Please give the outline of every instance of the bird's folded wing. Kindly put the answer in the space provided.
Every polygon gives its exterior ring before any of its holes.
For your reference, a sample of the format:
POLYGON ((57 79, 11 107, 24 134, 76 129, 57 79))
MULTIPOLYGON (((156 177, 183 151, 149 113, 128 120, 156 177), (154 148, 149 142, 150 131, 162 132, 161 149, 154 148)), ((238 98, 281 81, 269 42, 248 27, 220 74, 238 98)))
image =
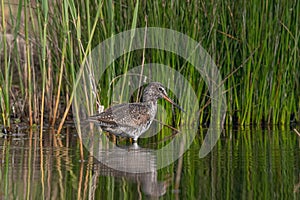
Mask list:
POLYGON ((89 117, 89 121, 97 123, 101 126, 112 127, 118 126, 131 127, 139 126, 140 124, 147 123, 147 122, 150 118, 147 107, 143 104, 131 103, 129 104, 122 104, 114 106, 110 108, 109 108, 102 113, 92 116, 89 117))

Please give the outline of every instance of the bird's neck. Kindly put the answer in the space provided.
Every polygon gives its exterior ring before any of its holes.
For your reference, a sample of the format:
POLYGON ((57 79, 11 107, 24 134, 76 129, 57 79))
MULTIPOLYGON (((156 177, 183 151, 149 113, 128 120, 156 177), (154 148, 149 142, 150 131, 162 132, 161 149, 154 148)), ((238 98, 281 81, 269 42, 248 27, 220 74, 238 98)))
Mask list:
POLYGON ((144 102, 149 106, 153 107, 157 107, 157 100, 151 100, 144 102))
POLYGON ((153 114, 152 118, 154 118, 156 114, 157 110, 157 100, 152 100, 154 101, 147 101, 146 103, 148 107, 149 105, 150 111, 151 109, 151 114, 153 114))
POLYGON ((142 102, 147 102, 152 101, 152 99, 146 95, 144 95, 142 99, 142 102))

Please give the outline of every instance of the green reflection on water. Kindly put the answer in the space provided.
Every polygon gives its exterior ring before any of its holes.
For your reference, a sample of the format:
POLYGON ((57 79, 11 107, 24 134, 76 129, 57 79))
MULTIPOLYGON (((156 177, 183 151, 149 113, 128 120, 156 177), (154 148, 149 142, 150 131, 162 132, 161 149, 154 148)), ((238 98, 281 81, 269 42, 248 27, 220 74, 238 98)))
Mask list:
MULTIPOLYGON (((0 156, 1 160, 0 167, 0 199, 89 199, 135 199, 152 195, 161 196, 167 199, 273 199, 299 199, 300 195, 299 187, 300 183, 300 162, 299 137, 290 130, 281 130, 277 129, 269 130, 254 129, 250 130, 226 130, 211 153, 203 159, 199 159, 198 154, 206 131, 201 130, 188 151, 179 160, 165 168, 146 174, 136 174, 124 173, 107 168, 89 156, 85 150, 85 161, 80 161, 79 146, 78 139, 74 129, 67 128, 62 136, 58 136, 47 130, 41 144, 38 132, 30 132, 22 136, 12 136, 0 140, 0 156)), ((140 140, 140 146, 150 148, 159 148, 168 142, 158 142, 160 135, 140 140)), ((165 135, 171 135, 166 131, 165 135)))

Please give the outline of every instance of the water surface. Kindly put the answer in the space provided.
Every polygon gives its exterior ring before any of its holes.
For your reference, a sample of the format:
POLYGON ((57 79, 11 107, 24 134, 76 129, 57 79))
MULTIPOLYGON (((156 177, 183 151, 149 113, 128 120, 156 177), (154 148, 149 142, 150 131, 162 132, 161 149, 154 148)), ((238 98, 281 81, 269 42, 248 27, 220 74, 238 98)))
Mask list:
MULTIPOLYGON (((45 130, 41 139, 39 131, 35 130, 24 131, 18 135, 12 135, 0 139, 0 199, 138 199, 145 198, 184 199, 300 199, 300 138, 293 131, 276 129, 270 130, 253 129, 225 130, 217 144, 209 155, 202 159, 198 158, 201 145, 206 132, 201 130, 186 153, 177 161, 162 169, 153 169, 146 173, 127 173, 110 168, 93 158, 85 148, 83 152, 84 161, 81 159, 79 139, 74 128, 67 127, 61 135, 56 135, 54 130, 45 130)), ((143 162, 155 163, 156 159, 151 153, 156 148, 160 148, 163 144, 155 136, 149 139, 140 139, 140 146, 143 150, 143 154, 137 152, 138 156, 128 162, 124 158, 122 166, 127 167, 127 163, 139 162, 142 166, 143 162)))

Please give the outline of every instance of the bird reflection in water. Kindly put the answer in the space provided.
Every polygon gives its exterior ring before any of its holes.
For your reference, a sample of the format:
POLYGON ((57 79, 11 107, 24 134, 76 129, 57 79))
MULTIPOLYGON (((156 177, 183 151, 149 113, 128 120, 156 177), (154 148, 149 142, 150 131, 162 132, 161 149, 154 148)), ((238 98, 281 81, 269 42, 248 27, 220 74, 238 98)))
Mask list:
POLYGON ((138 183, 141 188, 142 192, 147 195, 153 197, 158 197, 163 196, 166 192, 169 185, 170 180, 169 179, 161 181, 158 180, 157 167, 156 163, 157 159, 155 152, 153 150, 140 147, 135 143, 133 145, 128 147, 120 148, 116 146, 107 150, 100 150, 97 155, 94 156, 101 162, 94 164, 95 176, 108 176, 125 179, 125 180, 138 183))

